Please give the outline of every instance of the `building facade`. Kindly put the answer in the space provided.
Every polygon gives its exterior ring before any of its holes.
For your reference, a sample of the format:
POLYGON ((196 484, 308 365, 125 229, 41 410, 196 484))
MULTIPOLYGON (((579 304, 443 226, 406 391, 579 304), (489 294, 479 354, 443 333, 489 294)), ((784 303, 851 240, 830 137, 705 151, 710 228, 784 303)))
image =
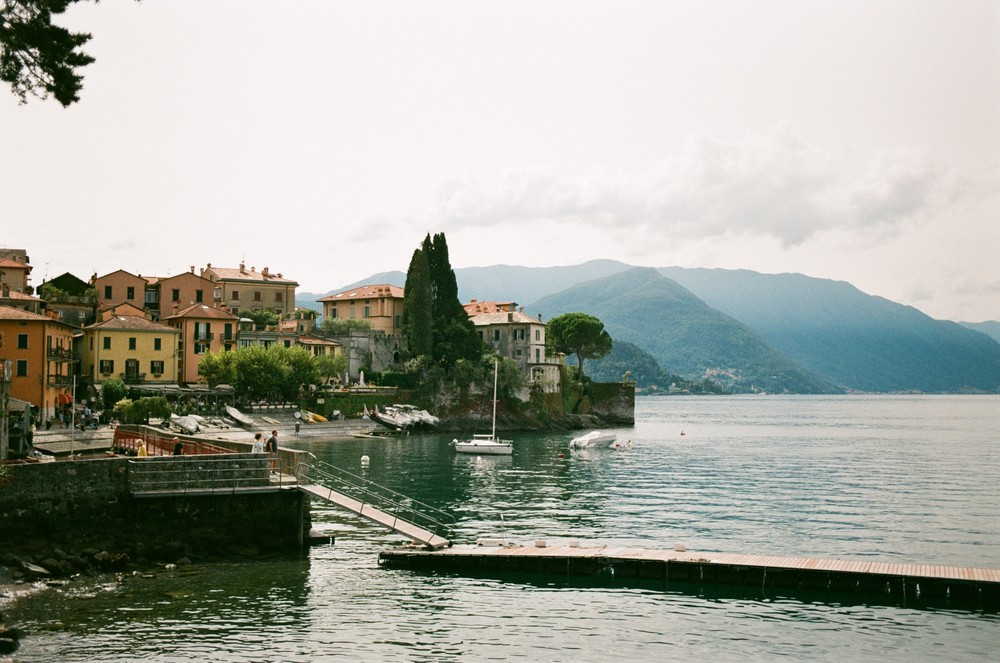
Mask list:
POLYGON ((169 277, 150 279, 145 291, 145 307, 150 313, 153 320, 159 320, 166 316, 172 315, 181 309, 197 304, 205 304, 214 305, 222 300, 221 288, 208 279, 195 273, 195 267, 191 266, 190 271, 169 277))
POLYGON ((295 293, 298 283, 290 279, 284 278, 281 273, 272 273, 267 266, 259 273, 254 266, 248 269, 243 262, 238 268, 227 268, 213 267, 210 263, 201 272, 201 276, 213 283, 214 301, 225 305, 237 316, 242 312, 263 310, 272 311, 280 315, 291 314, 295 309, 295 293))
POLYGON ((162 320, 166 324, 179 330, 180 336, 178 351, 178 383, 199 383, 198 365, 205 353, 228 351, 236 347, 239 318, 222 308, 217 308, 204 304, 194 304, 162 320))
POLYGON ((402 335, 402 325, 404 290, 400 287, 388 284, 378 284, 361 286, 321 298, 317 302, 322 304, 324 319, 329 320, 347 319, 362 320, 369 322, 372 331, 394 336, 402 335))
POLYGON ((539 318, 535 319, 519 311, 502 311, 504 312, 482 313, 470 317, 484 344, 493 348, 498 356, 516 361, 527 378, 530 386, 536 386, 546 392, 555 392, 559 390, 561 361, 556 357, 547 357, 546 352, 545 324, 539 318))
POLYGON ((96 309, 101 310, 122 303, 128 303, 143 309, 145 305, 145 297, 147 280, 124 270, 118 270, 99 277, 95 274, 91 280, 96 300, 96 309))
MULTIPOLYGON (((98 322, 85 328, 81 352, 82 362, 82 372, 98 384, 110 379, 119 379, 129 385, 177 383, 178 365, 177 355, 180 333, 178 329, 148 319, 140 315, 110 315, 98 322)), ((129 306, 121 303, 118 308, 129 306)))
POLYGON ((58 395, 72 389, 75 372, 75 356, 73 350, 74 328, 46 316, 12 307, 0 306, 0 361, 9 360, 11 369, 10 396, 27 402, 39 408, 43 417, 47 417, 55 413, 58 395))

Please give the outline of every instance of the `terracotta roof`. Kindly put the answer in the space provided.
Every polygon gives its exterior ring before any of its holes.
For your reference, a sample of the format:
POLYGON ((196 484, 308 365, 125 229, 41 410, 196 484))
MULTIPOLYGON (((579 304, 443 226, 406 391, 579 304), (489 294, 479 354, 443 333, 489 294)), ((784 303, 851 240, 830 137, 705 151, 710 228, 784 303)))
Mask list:
POLYGON ((17 291, 11 290, 6 297, 0 297, 0 299, 7 299, 27 301, 44 301, 40 298, 36 297, 17 291))
POLYGON ((374 284, 370 285, 363 285, 338 293, 321 298, 315 301, 321 302, 344 301, 360 299, 373 299, 385 297, 389 297, 402 299, 404 296, 404 289, 397 286, 389 284, 374 284))
POLYGON ((506 324, 535 324, 542 325, 546 324, 537 319, 520 312, 502 312, 498 313, 486 313, 475 315, 470 318, 474 325, 479 326, 506 324))
POLYGON ((72 326, 57 321, 52 318, 14 307, 4 305, 0 305, 0 320, 13 320, 36 321, 40 321, 60 324, 67 327, 72 326))
POLYGON ((244 268, 230 268, 210 267, 203 271, 212 271, 218 280, 233 281, 263 282, 268 283, 281 283, 291 285, 298 285, 295 281, 282 277, 266 268, 267 274, 262 271, 260 273, 253 268, 248 269, 244 268))
POLYGON ((114 316, 103 321, 85 327, 85 329, 112 329, 138 331, 162 332, 179 333, 178 328, 172 327, 148 320, 144 318, 135 316, 114 316))
POLYGON ((185 318, 222 319, 237 321, 238 318, 224 310, 215 308, 204 304, 196 304, 180 310, 175 314, 163 319, 167 320, 185 318))
POLYGON ((512 301, 507 302, 479 301, 473 300, 463 305, 468 315, 472 316, 482 313, 493 313, 510 311, 516 309, 517 303, 512 301))
POLYGON ((5 268, 9 269, 12 268, 23 269, 30 272, 32 268, 28 264, 14 260, 4 258, 0 260, 0 268, 5 268))

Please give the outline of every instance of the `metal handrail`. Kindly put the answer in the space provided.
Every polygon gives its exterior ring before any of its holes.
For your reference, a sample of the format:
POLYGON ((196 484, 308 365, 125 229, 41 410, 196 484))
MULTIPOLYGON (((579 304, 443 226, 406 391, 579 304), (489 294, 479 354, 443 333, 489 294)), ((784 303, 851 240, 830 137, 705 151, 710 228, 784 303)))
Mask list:
POLYGON ((188 457, 183 456, 130 459, 128 477, 130 492, 134 494, 161 492, 183 494, 209 491, 236 493, 239 489, 266 487, 271 485, 268 466, 269 458, 264 455, 252 455, 235 458, 231 455, 204 455, 188 457))
POLYGON ((346 470, 317 459, 310 454, 314 460, 309 466, 311 482, 341 493, 365 505, 370 505, 380 510, 393 515, 396 519, 431 531, 446 538, 450 538, 452 529, 457 521, 453 515, 436 507, 419 501, 346 470))

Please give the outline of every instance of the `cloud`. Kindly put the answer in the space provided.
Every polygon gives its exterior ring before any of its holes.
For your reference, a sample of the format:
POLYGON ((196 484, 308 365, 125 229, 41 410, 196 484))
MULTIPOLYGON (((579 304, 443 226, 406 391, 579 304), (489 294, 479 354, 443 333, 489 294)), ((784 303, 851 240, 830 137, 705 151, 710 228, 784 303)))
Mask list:
POLYGON ((702 136, 692 136, 681 154, 665 159, 647 171, 628 174, 600 173, 572 179, 539 167, 506 172, 497 182, 484 183, 469 175, 457 176, 439 184, 428 216, 431 225, 455 230, 499 224, 532 226, 543 221, 625 231, 642 230, 646 241, 664 239, 693 241, 720 236, 766 236, 778 240, 785 248, 802 244, 826 230, 849 230, 885 239, 945 208, 970 190, 970 182, 961 180, 946 168, 915 153, 885 151, 865 154, 831 153, 805 143, 785 124, 735 143, 724 143, 702 136))

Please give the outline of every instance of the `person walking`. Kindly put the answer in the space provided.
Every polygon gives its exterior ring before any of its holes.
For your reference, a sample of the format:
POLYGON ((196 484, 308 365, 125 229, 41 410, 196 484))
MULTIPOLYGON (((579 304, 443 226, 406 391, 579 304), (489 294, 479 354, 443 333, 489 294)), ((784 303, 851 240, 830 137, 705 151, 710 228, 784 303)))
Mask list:
POLYGON ((278 434, 276 430, 272 430, 271 435, 266 442, 266 449, 269 455, 269 466, 272 473, 276 473, 277 465, 278 445, 277 436, 278 434))

